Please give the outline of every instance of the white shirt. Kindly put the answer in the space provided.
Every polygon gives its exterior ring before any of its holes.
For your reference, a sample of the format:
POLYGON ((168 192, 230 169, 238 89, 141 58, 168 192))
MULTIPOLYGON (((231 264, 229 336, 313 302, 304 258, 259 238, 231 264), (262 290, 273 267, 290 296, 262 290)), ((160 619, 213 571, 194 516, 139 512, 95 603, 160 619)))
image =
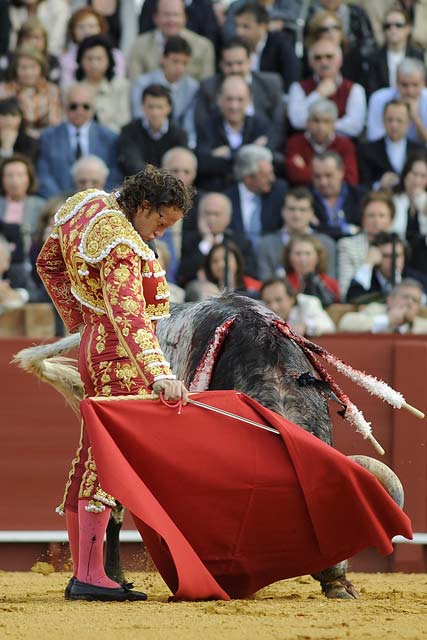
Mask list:
POLYGON ((243 137, 242 131, 237 131, 230 126, 227 122, 224 122, 224 130, 231 149, 238 149, 242 145, 243 137))
POLYGON ((261 202, 260 196, 254 193, 247 189, 245 185, 241 182, 238 182, 238 187, 240 199, 241 211, 242 222, 244 230, 247 232, 249 231, 251 223, 251 219, 254 208, 254 204, 257 198, 260 206, 261 202))
POLYGON ((261 55, 266 43, 267 39, 267 34, 257 45, 255 50, 251 55, 250 60, 251 58, 251 69, 256 71, 260 70, 260 61, 261 55))
POLYGON ((397 67, 402 60, 404 59, 405 55, 405 51, 398 52, 394 52, 387 49, 386 57, 387 55, 387 63, 389 72, 390 86, 395 87, 396 85, 396 81, 397 67))
MULTIPOLYGON (((81 156, 88 155, 90 154, 89 146, 89 132, 91 124, 91 121, 87 122, 78 129, 79 133, 79 142, 81 150, 81 156)), ((75 152, 77 147, 77 129, 75 126, 68 122, 67 125, 71 149, 75 152)))
POLYGON ((397 174, 400 174, 403 168, 406 159, 407 151, 407 142, 406 138, 402 138, 400 141, 394 142, 387 137, 385 139, 385 147, 388 158, 393 168, 397 174))

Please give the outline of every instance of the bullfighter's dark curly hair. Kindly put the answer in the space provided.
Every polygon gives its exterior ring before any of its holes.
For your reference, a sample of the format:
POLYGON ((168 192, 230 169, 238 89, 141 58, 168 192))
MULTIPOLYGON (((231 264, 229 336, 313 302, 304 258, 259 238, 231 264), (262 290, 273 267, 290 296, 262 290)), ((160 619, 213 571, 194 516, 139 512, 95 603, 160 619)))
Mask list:
POLYGON ((161 206, 170 206, 180 208, 184 216, 191 207, 193 203, 194 189, 185 185, 182 181, 174 176, 166 170, 158 168, 152 165, 147 164, 144 170, 130 177, 126 178, 122 186, 119 190, 118 199, 120 206, 131 221, 144 201, 148 202, 153 208, 157 208, 161 206))

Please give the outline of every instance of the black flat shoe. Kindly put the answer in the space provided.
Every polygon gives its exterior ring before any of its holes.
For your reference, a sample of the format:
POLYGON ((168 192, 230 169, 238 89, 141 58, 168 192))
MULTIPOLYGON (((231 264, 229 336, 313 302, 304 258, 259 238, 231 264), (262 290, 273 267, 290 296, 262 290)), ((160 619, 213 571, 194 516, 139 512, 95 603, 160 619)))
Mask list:
POLYGON ((69 581, 64 591, 64 596, 65 600, 69 600, 70 599, 71 589, 76 579, 75 576, 72 576, 69 581))
POLYGON ((126 584, 118 588, 111 588, 103 587, 81 582, 75 578, 71 587, 69 599, 74 600, 99 601, 145 601, 147 597, 146 593, 131 590, 126 584))

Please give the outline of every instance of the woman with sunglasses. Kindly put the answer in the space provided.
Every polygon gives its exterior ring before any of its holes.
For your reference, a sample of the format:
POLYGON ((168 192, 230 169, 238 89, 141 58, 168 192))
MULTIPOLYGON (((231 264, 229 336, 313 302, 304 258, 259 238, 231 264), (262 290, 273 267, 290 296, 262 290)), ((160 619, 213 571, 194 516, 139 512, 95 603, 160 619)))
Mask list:
POLYGON ((385 41, 384 45, 371 56, 368 61, 369 72, 366 77, 366 88, 369 95, 380 88, 387 87, 396 87, 396 82, 397 68, 400 62, 406 57, 415 58, 424 61, 424 51, 419 47, 412 43, 411 38, 411 27, 405 10, 399 7, 392 7, 384 14, 383 28, 385 41))

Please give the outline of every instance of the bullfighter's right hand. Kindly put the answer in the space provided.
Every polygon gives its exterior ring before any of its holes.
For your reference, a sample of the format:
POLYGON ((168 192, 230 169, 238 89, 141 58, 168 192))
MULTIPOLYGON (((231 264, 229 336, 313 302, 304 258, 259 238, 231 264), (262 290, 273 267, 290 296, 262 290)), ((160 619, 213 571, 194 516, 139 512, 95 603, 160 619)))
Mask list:
POLYGON ((160 395, 162 393, 164 398, 166 401, 173 400, 177 401, 181 399, 183 405, 187 404, 188 400, 189 393, 183 382, 176 380, 164 379, 166 380, 159 380, 153 384, 153 390, 156 394, 160 395))

